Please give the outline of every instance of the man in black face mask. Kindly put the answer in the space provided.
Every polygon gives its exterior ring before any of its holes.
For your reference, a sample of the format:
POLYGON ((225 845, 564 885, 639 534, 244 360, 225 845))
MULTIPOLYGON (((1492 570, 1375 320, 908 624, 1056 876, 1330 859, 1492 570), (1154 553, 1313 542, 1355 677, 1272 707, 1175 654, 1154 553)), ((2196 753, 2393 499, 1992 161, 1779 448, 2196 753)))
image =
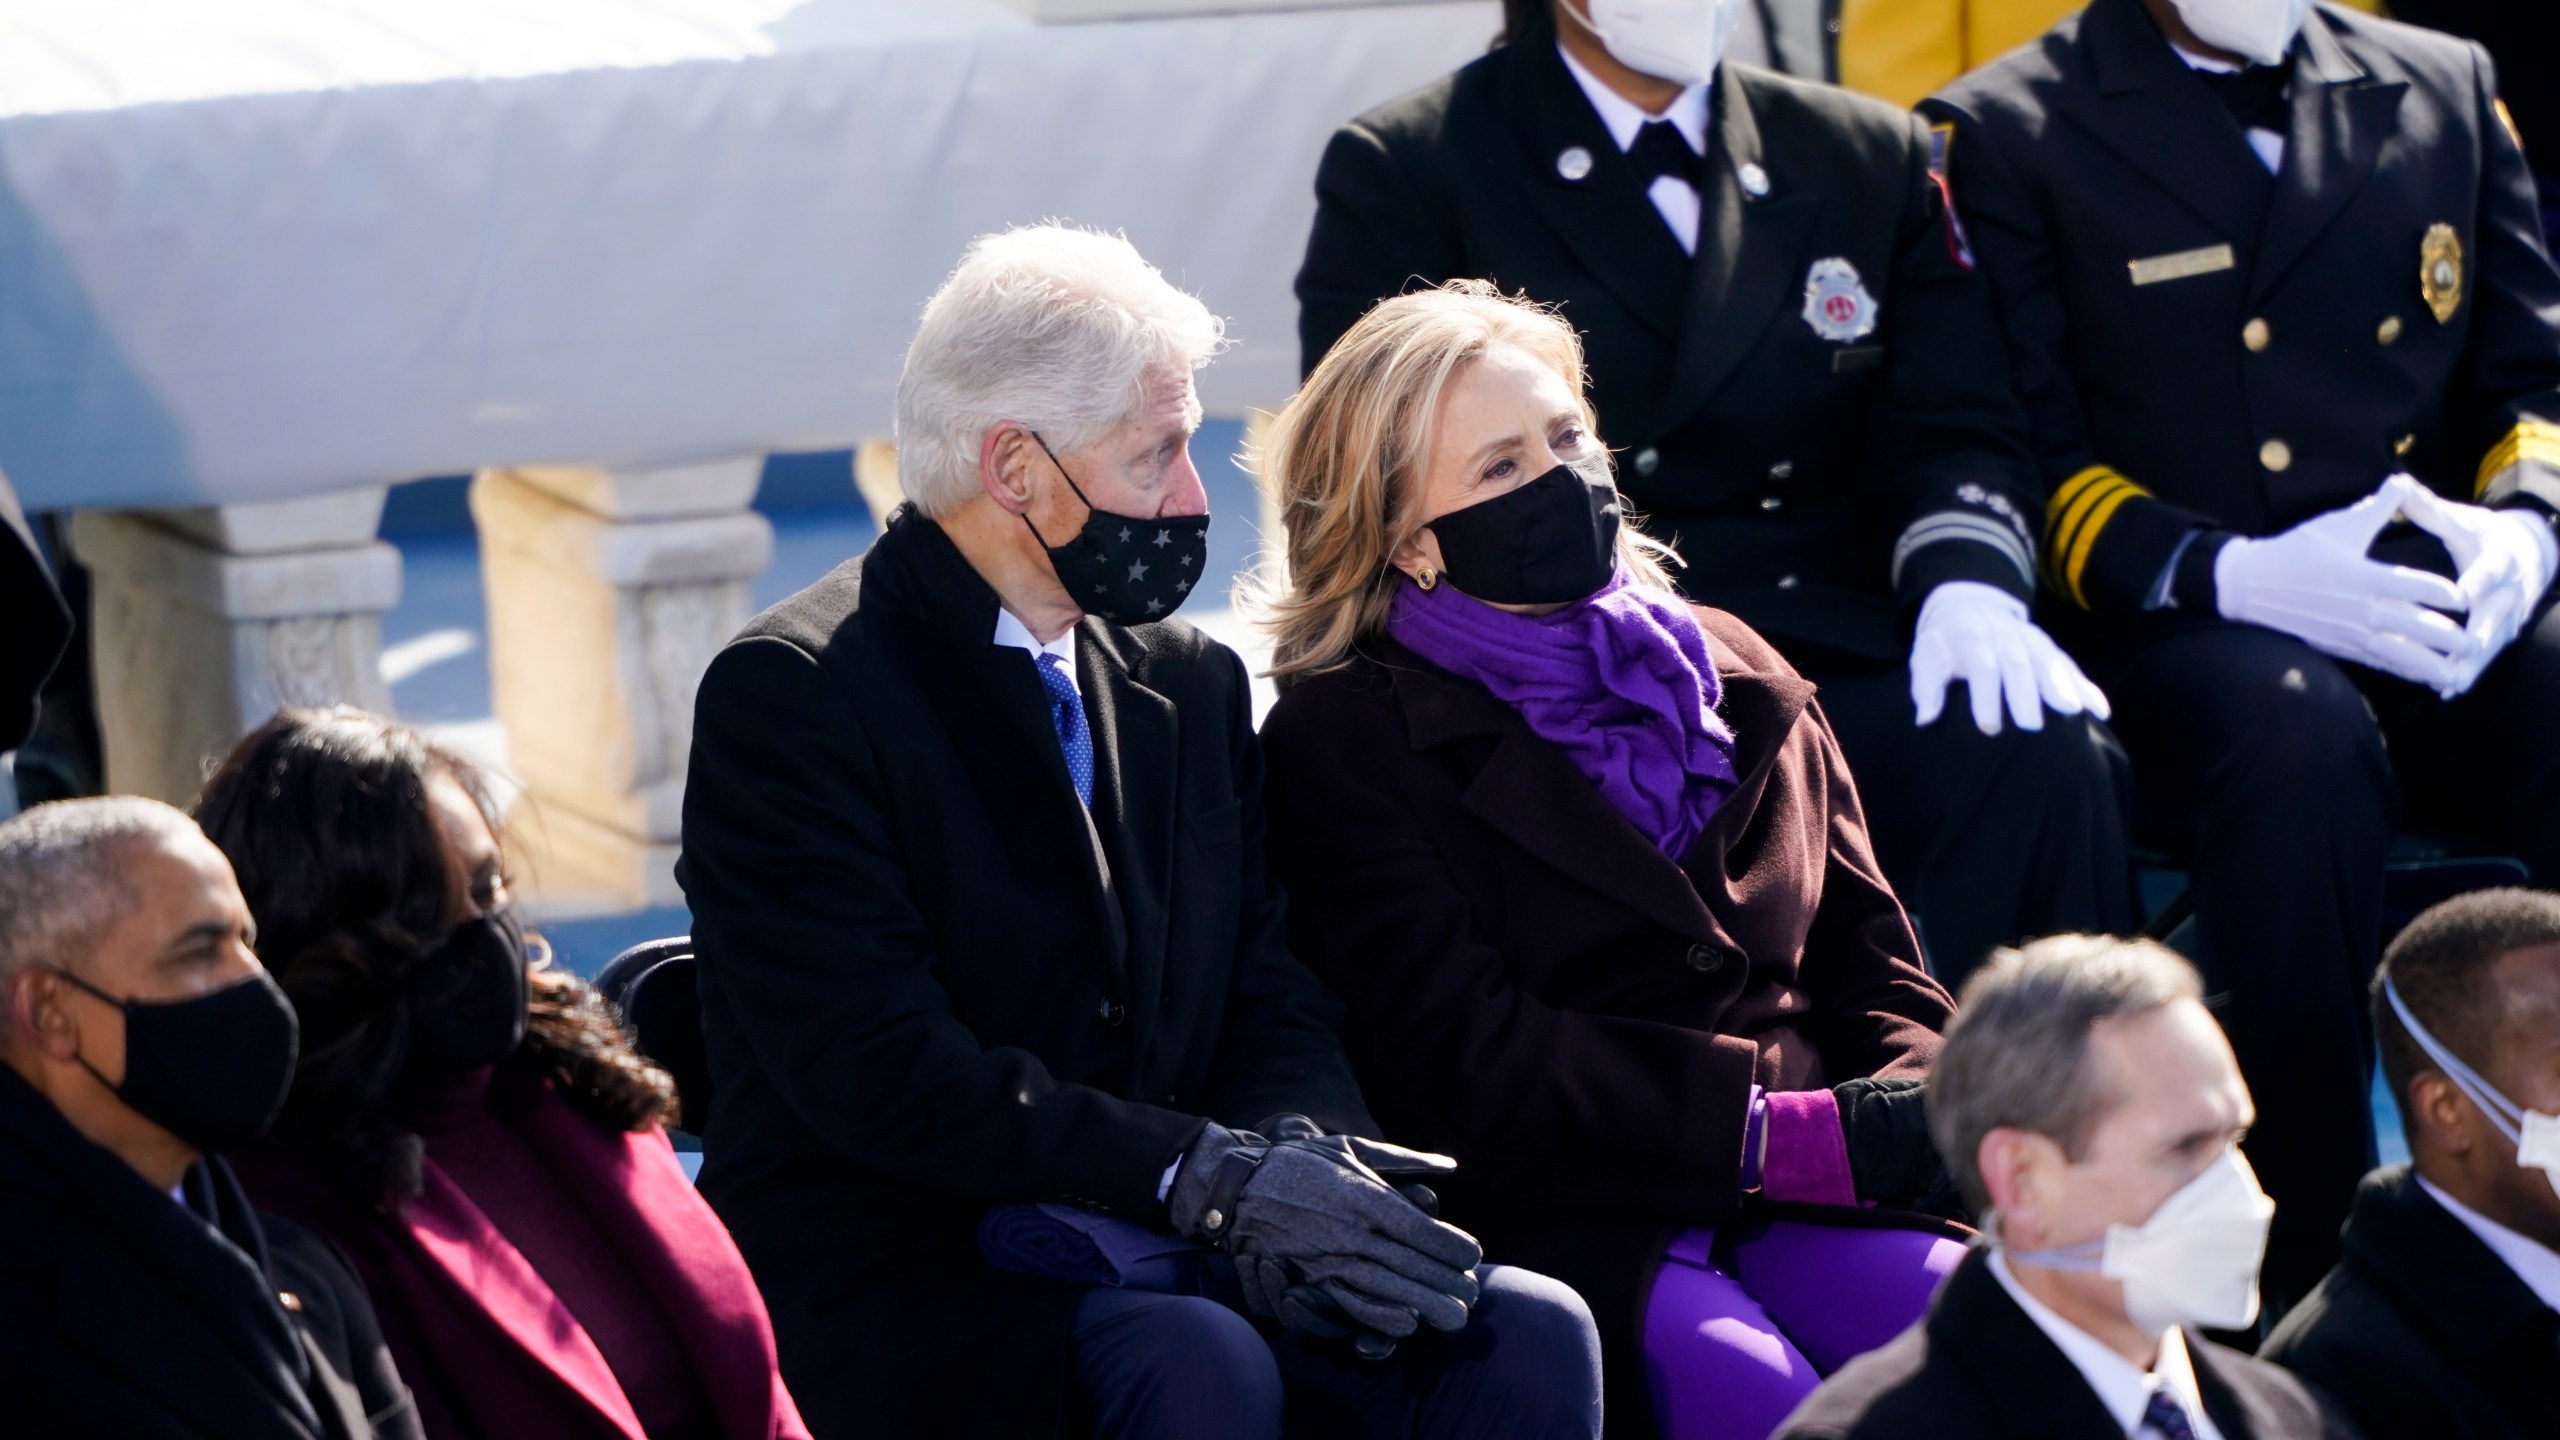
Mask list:
POLYGON ((1263 870, 1261 770, 1245 669, 1236 655, 1170 616, 1202 583, 1207 498, 1187 445, 1200 414, 1190 376, 1220 345, 1220 323, 1115 237, 1046 226, 980 239, 927 307, 898 392, 902 505, 870 552, 759 618, 714 661, 700 688, 678 873, 692 908, 713 1100, 700 1186, 730 1226, 771 1308, 784 1374, 815 1435, 1047 1434, 1071 1418, 1099 1436, 1269 1437, 1288 1421, 1334 1433, 1596 1435, 1598 1355, 1587 1308, 1552 1280, 1479 1264, 1477 1244, 1396 1187, 1454 1167, 1381 1142, 1342 1052, 1337 1004, 1284 947, 1281 898, 1263 870))
POLYGON ((0 1435, 364 1437, 419 1434, 359 1281, 313 1237, 253 1214, 219 1154, 258 1137, 281 1104, 296 1061, 296 1015, 252 954, 252 923, 228 862, 184 814, 152 800, 116 797, 44 804, 0 825, 0 1310, 11 1338, 0 1346, 0 1435))

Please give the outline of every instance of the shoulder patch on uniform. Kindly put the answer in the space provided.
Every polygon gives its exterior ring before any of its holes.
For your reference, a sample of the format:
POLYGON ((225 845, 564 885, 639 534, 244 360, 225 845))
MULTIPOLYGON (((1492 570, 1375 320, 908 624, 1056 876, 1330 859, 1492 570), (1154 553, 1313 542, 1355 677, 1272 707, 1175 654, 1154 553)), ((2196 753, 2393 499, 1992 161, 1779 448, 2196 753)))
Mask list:
POLYGON ((1953 122, 1940 122, 1930 126, 1928 169, 1945 214, 1948 247, 1951 258, 1968 271, 1975 268, 1975 256, 1953 200, 1948 165, 1955 128, 1953 122))

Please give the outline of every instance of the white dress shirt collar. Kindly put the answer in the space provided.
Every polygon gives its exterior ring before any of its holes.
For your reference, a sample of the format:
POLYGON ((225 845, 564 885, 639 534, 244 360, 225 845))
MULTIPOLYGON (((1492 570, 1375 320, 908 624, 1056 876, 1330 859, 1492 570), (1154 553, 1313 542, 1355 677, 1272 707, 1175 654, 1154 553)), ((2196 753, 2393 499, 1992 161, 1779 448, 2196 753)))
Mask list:
POLYGON ((2165 1388, 2183 1405, 2198 1440, 2223 1440, 2204 1407, 2182 1331, 2174 1328, 2163 1334, 2153 1366, 2147 1373, 2105 1343, 2060 1316, 2025 1289, 2016 1279, 1999 1253, 1993 1252, 1988 1263, 1997 1282, 2074 1366, 2126 1437, 2151 1435, 2142 1422, 2152 1391, 2165 1388))
POLYGON ((1066 662, 1061 668, 1071 685, 1081 694, 1080 681, 1077 674, 1075 643, 1076 629, 1072 626, 1047 645, 1039 643, 1025 625, 1008 610, 999 606, 992 643, 1021 649, 1032 655, 1036 667, 1043 653, 1061 657, 1066 662))
POLYGON ((1559 42, 1558 53, 1623 153, 1633 146, 1644 122, 1660 119, 1671 122, 1694 149, 1702 155, 1706 152, 1705 129, 1709 111, 1708 86, 1694 85, 1684 88, 1662 115, 1649 114, 1594 75, 1559 42))
POLYGON ((2560 1311, 2560 1254, 2470 1208, 2421 1175, 2417 1182, 2425 1192, 2480 1239, 2547 1306, 2560 1311))

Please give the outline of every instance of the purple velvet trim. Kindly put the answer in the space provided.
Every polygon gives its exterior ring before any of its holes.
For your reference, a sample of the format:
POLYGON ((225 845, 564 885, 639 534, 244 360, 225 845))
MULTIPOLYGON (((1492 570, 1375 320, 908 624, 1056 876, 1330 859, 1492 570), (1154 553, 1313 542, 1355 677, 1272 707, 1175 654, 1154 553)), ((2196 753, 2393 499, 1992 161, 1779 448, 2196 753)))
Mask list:
POLYGON ((1687 605, 1669 593, 1634 584, 1622 567, 1602 589, 1547 616, 1529 617, 1497 609, 1442 584, 1427 592, 1409 581, 1399 585, 1389 621, 1390 634, 1424 658, 1479 684, 1519 710, 1532 732, 1560 746, 1617 810, 1674 861, 1682 860, 1735 785, 1732 732, 1715 712, 1721 689, 1703 631, 1687 605))
POLYGON ((1828 1090, 1771 1093, 1767 1098, 1768 1137, 1761 1189, 1768 1199, 1852 1207, 1858 1204, 1835 1096, 1828 1090))

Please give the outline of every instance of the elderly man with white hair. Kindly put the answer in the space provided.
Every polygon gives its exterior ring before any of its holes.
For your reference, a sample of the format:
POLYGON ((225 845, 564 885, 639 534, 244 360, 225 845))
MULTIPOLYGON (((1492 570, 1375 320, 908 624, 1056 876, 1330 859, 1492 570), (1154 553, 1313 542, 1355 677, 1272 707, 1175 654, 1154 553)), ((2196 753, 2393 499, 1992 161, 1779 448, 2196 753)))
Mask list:
POLYGON ((897 394, 904 504, 871 549, 757 620, 714 661, 700 689, 678 874, 692 907, 713 1099, 701 1184, 747 1256, 772 1311, 784 1373, 817 1435, 1271 1436, 1276 1433, 1591 1436, 1599 1429, 1597 1342, 1579 1297, 1545 1277, 1484 1265, 1473 1239, 1433 1218, 1426 1181, 1452 1162, 1381 1143, 1343 1054, 1337 1004, 1284 947, 1281 896, 1264 871, 1261 767, 1243 664, 1171 614, 1202 582, 1207 500, 1187 442, 1201 415, 1190 377, 1222 344, 1221 322, 1114 236, 1048 225, 980 238, 927 306, 897 394))

